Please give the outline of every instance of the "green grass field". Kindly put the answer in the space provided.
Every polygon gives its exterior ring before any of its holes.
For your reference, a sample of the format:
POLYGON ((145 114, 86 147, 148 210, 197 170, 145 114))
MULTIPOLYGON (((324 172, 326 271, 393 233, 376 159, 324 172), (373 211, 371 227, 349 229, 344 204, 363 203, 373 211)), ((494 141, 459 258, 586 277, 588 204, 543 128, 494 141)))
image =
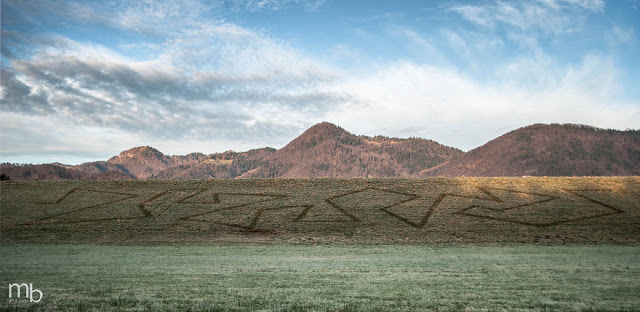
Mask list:
POLYGON ((142 246, 56 245, 13 244, 1 246, 3 261, 0 270, 3 285, 13 282, 33 283, 33 287, 44 292, 40 303, 8 302, 6 290, 0 293, 3 308, 66 310, 118 310, 177 311, 200 310, 254 311, 259 310, 292 311, 405 311, 410 310, 441 311, 514 311, 521 310, 544 311, 637 311, 640 306, 640 246, 460 246, 388 245, 300 245, 280 244, 182 245, 142 246))
POLYGON ((640 203, 640 177, 621 178, 484 178, 426 179, 333 179, 65 182, 13 182, 0 184, 0 310, 39 310, 256 311, 435 311, 640 311, 640 203), (8 297, 8 284, 26 283, 43 292, 43 301, 35 303, 8 297))

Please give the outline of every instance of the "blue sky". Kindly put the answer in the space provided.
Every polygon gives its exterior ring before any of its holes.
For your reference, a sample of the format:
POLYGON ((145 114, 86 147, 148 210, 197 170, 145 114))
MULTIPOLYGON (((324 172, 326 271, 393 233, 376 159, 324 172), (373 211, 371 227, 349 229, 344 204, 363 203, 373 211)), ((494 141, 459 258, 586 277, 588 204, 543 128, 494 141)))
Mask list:
POLYGON ((72 164, 107 158, 133 146, 150 145, 167 154, 210 153, 231 149, 239 151, 266 146, 280 148, 314 123, 330 121, 355 134, 427 138, 468 151, 510 130, 535 123, 577 123, 624 130, 640 128, 640 3, 636 0, 420 1, 254 0, 230 1, 2 1, 2 70, 0 118, 0 157, 2 162, 35 163, 60 162, 72 164))

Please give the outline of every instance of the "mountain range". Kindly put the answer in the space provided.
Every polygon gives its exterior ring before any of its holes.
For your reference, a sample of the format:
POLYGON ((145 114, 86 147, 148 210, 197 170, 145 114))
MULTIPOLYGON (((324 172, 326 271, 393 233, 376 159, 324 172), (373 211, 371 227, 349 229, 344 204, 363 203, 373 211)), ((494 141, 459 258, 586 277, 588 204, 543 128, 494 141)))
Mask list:
POLYGON ((354 135, 331 123, 324 122, 313 126, 281 149, 263 148, 242 152, 230 151, 212 154, 193 153, 182 156, 168 156, 151 147, 146 146, 129 149, 105 161, 91 162, 75 165, 66 165, 58 163, 39 165, 1 164, 0 172, 12 180, 109 180, 132 179, 197 179, 220 178, 302 178, 325 177, 405 177, 462 176, 584 176, 640 175, 640 130, 629 130, 623 131, 568 124, 537 124, 514 130, 466 153, 458 149, 420 138, 392 138, 381 136, 370 137, 354 135))

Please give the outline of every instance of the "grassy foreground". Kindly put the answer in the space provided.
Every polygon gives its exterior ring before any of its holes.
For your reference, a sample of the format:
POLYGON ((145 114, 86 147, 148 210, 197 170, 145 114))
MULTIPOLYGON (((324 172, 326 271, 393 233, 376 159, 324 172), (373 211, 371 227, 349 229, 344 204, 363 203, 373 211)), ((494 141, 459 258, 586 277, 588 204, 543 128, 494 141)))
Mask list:
POLYGON ((491 246, 356 245, 291 245, 287 244, 265 245, 254 244, 162 246, 68 245, 11 244, 2 246, 1 286, 16 282, 32 283, 34 288, 44 292, 40 303, 8 302, 6 289, 0 293, 0 307, 11 310, 136 310, 159 311, 217 310, 240 311, 272 310, 279 311, 402 311, 411 310, 474 311, 478 310, 636 311, 640 308, 640 246, 586 245, 560 246, 527 245, 491 246))

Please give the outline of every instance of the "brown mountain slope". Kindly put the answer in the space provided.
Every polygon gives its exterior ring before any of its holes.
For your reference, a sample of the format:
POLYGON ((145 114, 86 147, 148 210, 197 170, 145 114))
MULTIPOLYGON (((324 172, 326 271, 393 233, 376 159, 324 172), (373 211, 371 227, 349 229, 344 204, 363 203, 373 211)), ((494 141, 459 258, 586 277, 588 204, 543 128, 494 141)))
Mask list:
POLYGON ((537 124, 512 131, 464 154, 463 156, 434 168, 424 170, 420 175, 424 177, 431 176, 520 176, 524 175, 541 176, 600 176, 623 175, 640 175, 640 131, 636 130, 625 131, 607 130, 581 125, 537 124))
POLYGON ((356 136, 333 124, 324 122, 314 126, 266 159, 266 164, 254 171, 250 172, 242 177, 256 177, 260 178, 277 177, 403 177, 415 175, 421 170, 435 166, 461 154, 460 150, 444 146, 429 140, 413 138, 407 139, 376 137, 356 136))
POLYGON ((154 179, 196 179, 219 178, 235 178, 264 164, 264 159, 274 153, 276 149, 268 148, 260 148, 241 153, 230 151, 208 155, 200 154, 200 157, 190 157, 192 154, 185 156, 172 156, 174 165, 167 167, 159 171, 150 177, 154 179), (192 159, 184 159, 185 157, 192 159))
POLYGON ((122 152, 117 156, 115 156, 107 160, 107 164, 118 167, 124 172, 139 179, 144 179, 148 178, 158 171, 169 166, 173 163, 173 159, 164 155, 160 151, 148 146, 143 146, 130 149, 122 152))
POLYGON ((0 165, 0 171, 6 176, 13 180, 39 181, 76 180, 84 179, 83 178, 88 175, 82 172, 82 171, 69 168, 59 164, 49 164, 35 165, 31 164, 17 165, 5 163, 5 164, 0 165))
POLYGON ((5 163, 0 165, 0 171, 12 180, 37 180, 41 181, 56 180, 114 180, 137 179, 196 179, 219 178, 236 178, 265 164, 264 159, 276 151, 271 148, 262 148, 240 153, 230 151, 207 155, 200 153, 194 153, 182 156, 168 156, 150 147, 136 147, 123 152, 107 161, 89 162, 74 166, 56 163, 52 164, 38 165, 27 164, 23 165, 5 163))
POLYGON ((468 176, 510 176, 533 175, 541 176, 624 175, 640 175, 640 131, 603 130, 587 126, 571 125, 535 125, 512 131, 480 147, 465 153, 429 140, 416 138, 404 139, 381 137, 356 136, 330 123, 322 123, 312 127, 281 149, 263 148, 240 153, 231 151, 213 154, 194 153, 183 156, 168 156, 151 147, 136 147, 123 152, 107 161, 91 162, 75 166, 58 164, 34 165, 1 164, 0 171, 13 180, 42 180, 165 179, 247 178, 290 177, 349 177, 468 176))
POLYGON ((123 166, 115 164, 108 163, 107 161, 97 161, 93 162, 89 162, 74 166, 65 166, 82 172, 86 175, 89 175, 85 178, 90 180, 89 176, 101 177, 100 179, 111 177, 114 179, 119 179, 116 177, 122 177, 126 176, 130 179, 135 177, 128 173, 128 172, 123 166))
POLYGON ((133 179, 134 177, 121 171, 120 169, 107 166, 103 166, 107 162, 93 162, 75 166, 65 165, 57 163, 36 165, 30 164, 25 164, 21 165, 4 163, 0 165, 0 171, 12 180, 39 181, 76 180, 124 180, 133 179))

